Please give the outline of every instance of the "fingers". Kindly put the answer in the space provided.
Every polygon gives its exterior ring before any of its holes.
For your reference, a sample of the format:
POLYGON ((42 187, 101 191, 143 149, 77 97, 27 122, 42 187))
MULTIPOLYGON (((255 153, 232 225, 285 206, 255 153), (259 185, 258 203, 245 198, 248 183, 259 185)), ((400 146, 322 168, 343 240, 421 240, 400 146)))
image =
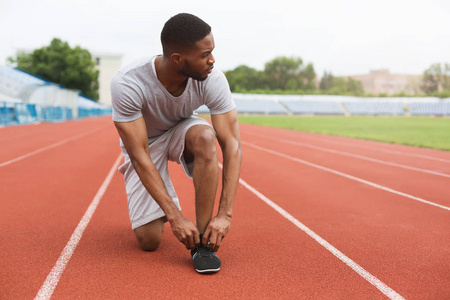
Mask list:
POLYGON ((178 238, 185 246, 186 248, 191 250, 195 248, 196 246, 200 244, 207 248, 209 241, 209 248, 216 252, 219 248, 222 241, 229 229, 229 220, 224 220, 219 218, 211 220, 203 234, 201 241, 200 238, 200 234, 196 226, 188 219, 184 218, 182 223, 177 226, 173 225, 172 229, 174 233, 178 238))
POLYGON ((191 250, 195 248, 195 245, 193 237, 190 237, 188 241, 189 247, 188 249, 191 250))
POLYGON ((194 246, 201 245, 199 244, 203 241, 200 240, 200 235, 198 231, 194 232, 194 237, 193 235, 194 241, 194 246))
POLYGON ((209 230, 207 229, 203 235, 202 244, 205 248, 207 246, 209 241, 209 248, 213 250, 215 252, 217 252, 225 235, 220 231, 218 232, 213 230, 209 230))
POLYGON ((225 237, 225 234, 221 233, 217 234, 215 240, 212 236, 211 240, 210 247, 215 252, 217 252, 221 244, 221 243, 225 237), (215 242, 212 242, 213 241, 215 242))
POLYGON ((217 242, 213 249, 213 252, 217 252, 219 249, 222 239, 218 238, 217 242))
POLYGON ((214 230, 211 234, 209 247, 214 250, 216 248, 218 236, 217 232, 214 232, 214 230))
POLYGON ((178 239, 186 248, 187 249, 191 249, 191 245, 190 244, 188 235, 181 233, 177 234, 175 234, 178 239))
POLYGON ((209 241, 209 248, 216 252, 219 248, 223 239, 229 230, 230 224, 229 220, 225 218, 215 217, 217 218, 212 219, 208 225, 203 235, 202 245, 206 247, 209 241))
POLYGON ((191 250, 195 248, 200 242, 200 237, 199 232, 196 226, 189 219, 185 218, 183 218, 181 222, 172 224, 172 230, 174 234, 178 239, 179 241, 185 245, 186 249, 190 249, 191 250))
POLYGON ((191 229, 191 234, 188 235, 188 240, 189 248, 187 248, 191 250, 194 249, 200 242, 200 236, 199 232, 195 226, 191 229))
POLYGON ((181 241, 183 242, 182 243, 185 245, 186 249, 188 249, 188 250, 192 248, 190 247, 189 243, 189 239, 185 239, 181 241))
POLYGON ((201 244, 205 247, 207 246, 210 239, 211 231, 211 227, 210 229, 209 225, 203 234, 201 244))
POLYGON ((202 240, 201 242, 204 247, 207 247, 209 242, 209 248, 212 249, 218 249, 217 244, 219 244, 220 246, 221 239, 218 237, 222 235, 221 234, 217 234, 215 230, 212 230, 209 226, 205 231, 203 235, 202 240), (218 240, 219 238, 219 242, 218 240))
POLYGON ((192 237, 187 236, 185 239, 184 243, 186 246, 186 247, 188 250, 193 249, 193 241, 192 237))
POLYGON ((180 240, 185 246, 188 250, 192 250, 193 249, 198 245, 200 240, 198 230, 197 232, 193 232, 189 234, 186 234, 185 237, 180 239, 180 240))
POLYGON ((215 247, 213 251, 216 252, 217 252, 221 244, 221 243, 225 237, 226 234, 221 234, 223 235, 218 236, 217 241, 215 247))

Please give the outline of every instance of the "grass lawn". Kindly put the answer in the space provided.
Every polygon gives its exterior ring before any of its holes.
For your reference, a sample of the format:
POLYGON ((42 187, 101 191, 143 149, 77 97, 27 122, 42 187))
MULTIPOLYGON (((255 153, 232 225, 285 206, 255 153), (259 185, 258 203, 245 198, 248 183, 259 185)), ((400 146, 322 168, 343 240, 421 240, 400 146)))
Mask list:
POLYGON ((418 117, 386 117, 376 116, 377 117, 366 116, 362 117, 356 116, 347 117, 341 116, 239 116, 239 122, 244 123, 317 133, 356 138, 408 145, 450 151, 450 118, 418 117))

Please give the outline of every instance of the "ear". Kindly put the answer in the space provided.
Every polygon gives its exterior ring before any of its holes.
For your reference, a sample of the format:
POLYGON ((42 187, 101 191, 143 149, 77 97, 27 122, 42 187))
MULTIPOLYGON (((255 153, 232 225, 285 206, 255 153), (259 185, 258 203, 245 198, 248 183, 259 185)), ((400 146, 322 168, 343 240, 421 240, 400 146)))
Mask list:
POLYGON ((180 64, 182 60, 182 56, 181 53, 173 53, 171 56, 171 58, 172 62, 176 64, 180 64))

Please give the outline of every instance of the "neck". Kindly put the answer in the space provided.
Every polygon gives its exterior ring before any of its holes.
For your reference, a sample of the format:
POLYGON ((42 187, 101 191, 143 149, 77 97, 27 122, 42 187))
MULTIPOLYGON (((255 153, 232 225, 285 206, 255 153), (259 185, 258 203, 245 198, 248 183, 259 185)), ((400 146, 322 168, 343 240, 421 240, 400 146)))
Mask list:
POLYGON ((167 90, 171 94, 174 96, 178 96, 182 94, 186 86, 188 77, 181 74, 177 71, 177 67, 168 59, 163 56, 158 56, 155 61, 155 66, 156 72, 158 79, 167 90))

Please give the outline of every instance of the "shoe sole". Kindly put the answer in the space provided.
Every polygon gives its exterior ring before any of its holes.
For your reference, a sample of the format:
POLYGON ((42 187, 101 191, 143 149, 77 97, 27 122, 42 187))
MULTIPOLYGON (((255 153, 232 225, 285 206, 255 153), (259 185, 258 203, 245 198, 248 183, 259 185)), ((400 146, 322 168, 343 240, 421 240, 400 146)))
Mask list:
POLYGON ((219 271, 221 269, 219 268, 215 269, 209 269, 201 270, 197 269, 195 270, 199 273, 206 274, 211 273, 215 273, 219 271))

